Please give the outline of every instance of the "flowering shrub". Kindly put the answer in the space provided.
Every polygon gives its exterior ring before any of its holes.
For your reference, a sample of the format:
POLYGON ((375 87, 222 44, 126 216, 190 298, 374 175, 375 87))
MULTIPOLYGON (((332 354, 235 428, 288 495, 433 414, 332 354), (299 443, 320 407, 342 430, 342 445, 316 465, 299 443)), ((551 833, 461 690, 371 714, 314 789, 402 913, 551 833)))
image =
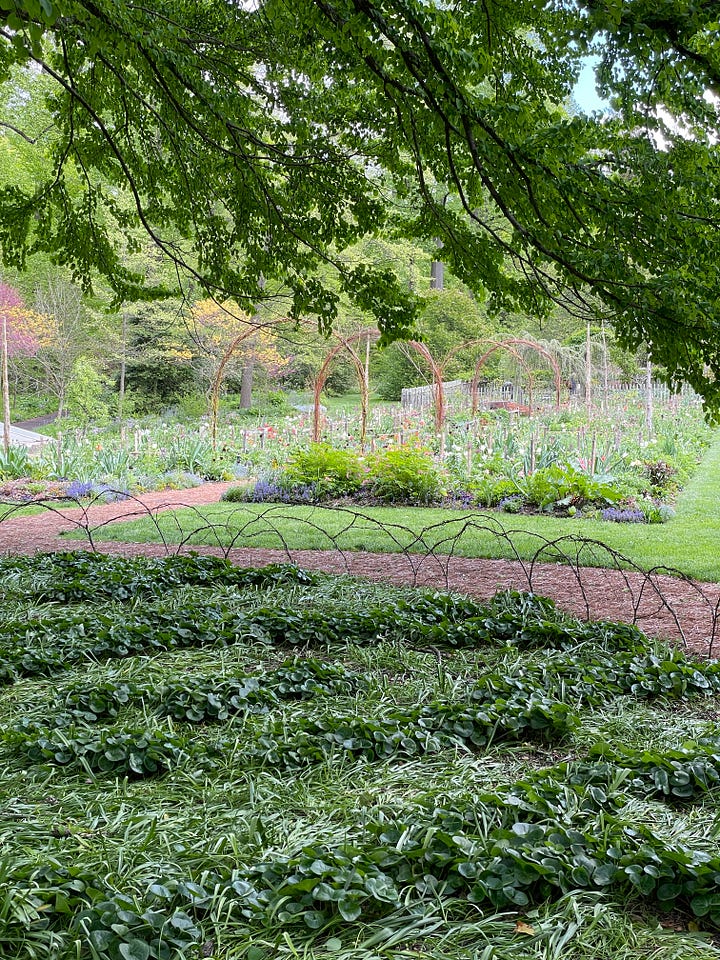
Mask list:
POLYGON ((66 496, 73 499, 80 499, 90 496, 94 491, 94 484, 90 481, 85 481, 75 480, 68 484, 65 490, 66 496))
POLYGON ((622 523, 642 523, 646 522, 646 518, 645 514, 641 509, 631 508, 625 508, 609 507, 602 510, 601 517, 603 520, 622 523))

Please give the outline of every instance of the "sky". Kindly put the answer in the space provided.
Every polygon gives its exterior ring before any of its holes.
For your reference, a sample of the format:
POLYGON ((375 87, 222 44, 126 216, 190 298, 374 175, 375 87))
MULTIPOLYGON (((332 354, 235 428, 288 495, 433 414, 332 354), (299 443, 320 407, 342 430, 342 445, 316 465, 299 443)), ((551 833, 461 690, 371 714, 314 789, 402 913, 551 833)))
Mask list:
POLYGON ((600 98, 595 89, 594 66, 597 62, 597 58, 588 58, 581 71, 579 79, 574 91, 574 98, 583 112, 590 113, 597 110, 604 111, 608 109, 609 105, 607 101, 600 98))

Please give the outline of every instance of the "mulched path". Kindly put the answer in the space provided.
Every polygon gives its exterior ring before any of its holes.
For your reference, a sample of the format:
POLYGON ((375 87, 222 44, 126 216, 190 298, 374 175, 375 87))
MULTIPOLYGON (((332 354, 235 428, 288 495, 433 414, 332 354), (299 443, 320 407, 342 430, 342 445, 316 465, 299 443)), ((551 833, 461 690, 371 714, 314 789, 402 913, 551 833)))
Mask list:
MULTIPOLYGON (((563 608, 584 617, 634 621, 648 634, 683 640, 698 653, 715 654, 720 650, 720 586, 662 575, 646 576, 633 572, 545 563, 532 566, 515 561, 472 559, 457 557, 334 551, 276 550, 243 548, 228 550, 211 547, 192 547, 198 552, 228 556, 233 562, 247 567, 291 560, 304 568, 362 576, 395 584, 409 584, 456 590, 486 599, 499 589, 529 589, 552 598, 563 608)), ((124 502, 77 508, 50 504, 48 510, 34 516, 10 516, 0 523, 0 555, 87 548, 86 544, 59 538, 60 533, 81 527, 90 530, 116 521, 137 518, 168 509, 217 502, 230 483, 207 483, 191 490, 154 492, 124 502)), ((112 554, 161 556, 179 549, 173 545, 101 542, 91 544, 98 550, 112 554)))

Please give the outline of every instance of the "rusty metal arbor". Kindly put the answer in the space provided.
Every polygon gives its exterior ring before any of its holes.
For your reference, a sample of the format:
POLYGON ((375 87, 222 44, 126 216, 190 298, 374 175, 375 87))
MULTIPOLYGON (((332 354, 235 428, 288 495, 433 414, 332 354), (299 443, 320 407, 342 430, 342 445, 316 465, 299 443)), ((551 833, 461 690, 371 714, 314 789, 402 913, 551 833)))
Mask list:
MULTIPOLYGON (((448 362, 462 351, 477 347, 490 346, 476 362, 473 378, 471 382, 471 399, 473 415, 477 412, 479 379, 482 366, 493 353, 500 349, 505 350, 513 356, 524 370, 527 378, 529 402, 531 407, 533 381, 531 368, 519 348, 526 347, 533 349, 547 360, 553 371, 556 397, 556 407, 560 408, 562 383, 561 369, 554 355, 540 344, 528 338, 511 338, 500 341, 483 338, 462 343, 449 351, 441 361, 437 361, 427 346, 420 342, 412 340, 404 344, 423 357, 431 372, 433 380, 435 430, 439 434, 443 432, 447 410, 443 380, 448 362)), ((369 343, 379 340, 380 334, 376 328, 367 328, 346 338, 338 338, 338 342, 327 355, 314 383, 314 402, 313 441, 318 442, 321 432, 320 395, 327 380, 332 363, 344 350, 348 353, 355 369, 360 389, 361 403, 361 446, 365 441, 367 426, 369 385, 367 381, 367 367, 354 347, 364 340, 369 350, 369 343)))
POLYGON ((242 330, 230 343, 222 354, 215 376, 211 384, 210 393, 211 423, 211 440, 213 449, 217 448, 217 428, 220 392, 227 366, 233 355, 245 340, 255 335, 261 327, 266 328, 278 325, 282 321, 278 319, 264 322, 258 325, 248 322, 246 329, 242 330))
POLYGON ((527 378, 530 406, 532 406, 532 390, 533 382, 531 369, 518 347, 525 346, 534 349, 548 361, 553 369, 556 393, 556 407, 560 407, 560 393, 562 385, 561 371, 556 359, 546 348, 532 340, 525 338, 513 338, 502 341, 483 339, 466 341, 451 349, 440 362, 436 360, 426 345, 416 341, 408 341, 407 346, 411 347, 425 359, 432 373, 435 408, 435 428, 439 435, 443 431, 447 410, 444 387, 444 376, 448 363, 461 352, 475 347, 490 346, 477 361, 471 387, 472 409, 473 414, 477 413, 478 399, 478 385, 482 366, 491 355, 499 349, 504 349, 512 355, 524 370, 527 378))
POLYGON ((561 403, 562 377, 560 366, 555 356, 547 349, 533 340, 525 338, 511 338, 503 341, 486 340, 473 342, 467 346, 483 343, 491 345, 476 362, 474 374, 471 384, 471 399, 473 416, 477 411, 478 403, 478 387, 482 367, 489 357, 498 350, 506 350, 514 356, 525 370, 528 378, 528 391, 531 407, 532 405, 532 372, 517 347, 528 347, 534 350, 546 359, 552 368, 554 380, 556 400, 556 409, 560 409, 561 403))
POLYGON ((313 387, 313 442, 319 442, 321 433, 320 396, 328 378, 333 361, 344 351, 348 353, 355 369, 359 386, 361 403, 361 434, 360 438, 361 448, 364 447, 367 429, 369 390, 367 362, 367 355, 364 363, 354 346, 364 340, 368 352, 371 343, 380 339, 380 332, 374 328, 367 328, 346 338, 338 337, 338 342, 328 353, 315 379, 313 387))

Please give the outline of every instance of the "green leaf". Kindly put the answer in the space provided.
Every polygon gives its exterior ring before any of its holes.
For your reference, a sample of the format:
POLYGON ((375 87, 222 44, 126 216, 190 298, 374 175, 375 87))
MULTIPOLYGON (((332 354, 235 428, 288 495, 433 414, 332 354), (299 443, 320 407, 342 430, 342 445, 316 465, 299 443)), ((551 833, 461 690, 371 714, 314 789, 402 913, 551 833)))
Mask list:
POLYGON ((359 918, 362 912, 361 906, 357 901, 346 899, 338 902, 338 910, 343 919, 349 922, 351 922, 359 918))
POLYGON ((119 952, 124 960, 149 960, 151 953, 150 947, 144 942, 137 939, 133 939, 128 942, 119 945, 119 952))

